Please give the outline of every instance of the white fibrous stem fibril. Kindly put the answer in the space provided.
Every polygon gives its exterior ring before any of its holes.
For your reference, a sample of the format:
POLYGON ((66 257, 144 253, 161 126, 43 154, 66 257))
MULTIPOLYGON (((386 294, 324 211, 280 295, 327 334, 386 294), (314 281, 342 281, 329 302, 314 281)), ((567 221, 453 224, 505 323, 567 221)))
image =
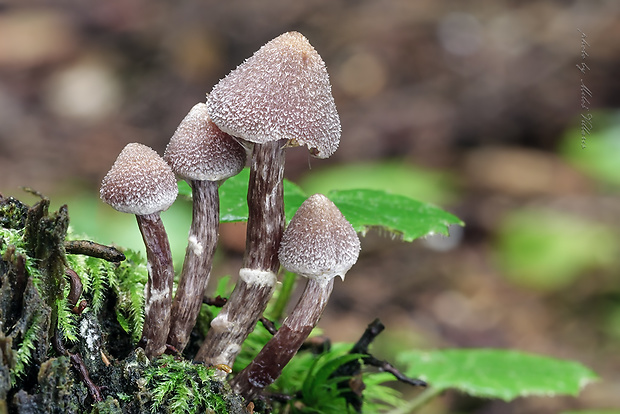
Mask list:
POLYGON ((257 269, 247 268, 242 268, 239 272, 239 278, 249 285, 265 285, 274 286, 277 281, 276 274, 271 271, 265 271, 257 269))
POLYGON ((233 324, 233 322, 228 319, 228 314, 225 312, 221 312, 212 320, 211 325, 211 329, 217 331, 222 332, 227 330, 231 328, 233 324))
POLYGON ((333 279, 337 276, 343 278, 357 260, 360 249, 360 242, 354 229, 331 201, 321 194, 316 194, 306 200, 298 210, 284 233, 279 251, 279 257, 283 267, 309 279, 305 289, 295 307, 278 331, 259 353, 252 362, 230 382, 233 389, 248 399, 255 398, 260 391, 278 378, 284 367, 296 353, 317 323, 324 309, 333 288, 333 279))
POLYGON ((186 180, 192 188, 193 216, 189 234, 185 258, 176 293, 172 306, 172 316, 167 342, 178 351, 182 351, 188 343, 190 334, 199 314, 204 292, 209 279, 218 236, 219 216, 219 198, 218 189, 220 182, 238 173, 244 167, 246 154, 245 149, 231 136, 223 132, 209 119, 206 104, 200 103, 194 106, 179 125, 166 149, 164 157, 175 173, 186 180))
POLYGON ((188 245, 195 255, 199 256, 203 253, 204 249, 203 245, 199 242, 197 236, 195 235, 190 235, 188 238, 188 245))
MULTIPOLYGON (((254 144, 248 189, 248 219, 244 268, 277 273, 279 266, 277 254, 284 226, 283 180, 284 166, 284 148, 288 145, 306 145, 313 156, 327 158, 338 148, 340 136, 340 121, 337 113, 325 64, 319 55, 304 36, 296 32, 288 32, 270 41, 218 83, 207 98, 210 116, 220 129, 238 138, 254 144)), ((250 284, 241 277, 222 311, 235 318, 235 324, 229 332, 209 332, 195 359, 212 364, 223 363, 231 366, 236 356, 224 351, 231 344, 240 346, 262 315, 273 292, 272 285, 250 284)))
POLYGON ((160 217, 160 212, 165 210, 175 201, 178 191, 174 174, 162 158, 150 148, 141 144, 131 143, 124 148, 111 168, 102 181, 100 192, 101 199, 120 212, 135 214, 145 244, 147 255, 148 280, 145 290, 145 319, 142 336, 146 355, 150 358, 160 355, 165 351, 166 340, 170 318, 170 308, 174 271, 168 238, 160 217))

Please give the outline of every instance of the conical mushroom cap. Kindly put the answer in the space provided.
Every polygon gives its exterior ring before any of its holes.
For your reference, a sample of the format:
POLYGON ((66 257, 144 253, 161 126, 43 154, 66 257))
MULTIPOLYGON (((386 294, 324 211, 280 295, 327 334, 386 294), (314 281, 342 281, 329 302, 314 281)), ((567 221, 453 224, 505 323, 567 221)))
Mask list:
POLYGON ((176 199, 178 192, 175 176, 170 167, 157 153, 149 147, 138 143, 131 143, 126 145, 119 155, 111 168, 102 181, 100 191, 100 198, 115 209, 122 212, 139 215, 145 215, 166 210, 176 199))
POLYGON ((321 158, 328 158, 338 148, 341 131, 340 121, 333 98, 328 74, 323 60, 304 36, 297 32, 287 32, 270 41, 218 83, 213 89, 207 100, 210 116, 220 129, 232 135, 254 143, 264 143, 282 139, 286 139, 293 145, 307 146, 312 154, 321 158))
POLYGON ((174 172, 185 179, 196 180, 217 181, 225 179, 235 175, 241 171, 245 165, 246 151, 234 138, 220 130, 211 120, 208 115, 206 103, 198 103, 190 111, 178 126, 165 151, 164 156, 165 161, 169 164, 174 172))
POLYGON ((357 261, 360 249, 360 241, 354 229, 338 209, 328 198, 321 194, 315 194, 306 200, 297 211, 283 235, 279 251, 279 259, 283 267, 287 270, 309 278, 328 280, 339 275, 343 280, 346 273, 357 261))

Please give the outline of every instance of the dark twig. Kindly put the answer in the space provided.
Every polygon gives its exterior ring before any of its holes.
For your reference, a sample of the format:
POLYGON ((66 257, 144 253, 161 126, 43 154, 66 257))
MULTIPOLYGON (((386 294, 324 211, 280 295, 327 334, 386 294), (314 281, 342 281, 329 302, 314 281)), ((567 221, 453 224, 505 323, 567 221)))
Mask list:
POLYGON ((82 300, 79 304, 75 305, 71 312, 77 315, 81 315, 81 314, 88 305, 88 303, 86 300, 82 300))
POLYGON ((65 270, 65 275, 69 277, 69 281, 70 289, 69 293, 67 296, 68 303, 72 306, 76 306, 81 295, 82 295, 83 289, 82 283, 80 278, 78 274, 72 269, 67 267, 65 270))
POLYGON ((42 200, 46 198, 42 193, 32 188, 24 186, 19 187, 25 192, 29 193, 35 196, 40 198, 42 200))
POLYGON ((80 355, 76 354, 69 353, 69 356, 75 370, 76 369, 80 378, 84 383, 88 390, 91 396, 95 402, 99 402, 103 401, 100 387, 95 384, 91 379, 89 375, 88 371, 80 355))
POLYGON ((203 303, 208 305, 211 306, 222 307, 227 303, 227 299, 222 297, 218 295, 218 296, 214 298, 208 297, 203 298, 203 303))
POLYGON ((173 345, 167 344, 166 345, 166 349, 165 354, 174 356, 179 357, 181 356, 181 352, 175 347, 173 345))
POLYGON ((79 254, 97 258, 100 258, 110 262, 117 262, 124 261, 126 258, 122 252, 111 246, 107 246, 86 240, 69 240, 64 242, 64 245, 66 252, 72 254, 79 254))
POLYGON ((58 329, 56 328, 54 332, 54 334, 52 338, 52 343, 54 348, 59 354, 67 356, 68 352, 59 336, 58 329))
MULTIPOLYGON (((364 364, 374 366, 384 371, 392 374, 398 380, 411 385, 424 387, 428 385, 424 381, 407 377, 386 361, 382 361, 376 358, 369 353, 368 348, 372 342, 385 328, 378 318, 370 323, 365 331, 350 351, 351 354, 361 354, 365 355, 361 359, 364 364)), ((350 388, 342 394, 345 399, 357 412, 361 413, 363 402, 361 393, 357 390, 364 388, 360 378, 356 383, 355 390, 350 381, 344 381, 339 384, 339 388, 350 388)), ((361 371, 361 364, 358 360, 354 360, 342 365, 332 373, 331 377, 345 376, 353 379, 358 378, 361 371)))
POLYGON ((385 326, 381 323, 379 319, 375 319, 374 321, 369 324, 367 328, 363 334, 353 347, 349 353, 355 353, 368 354, 368 350, 369 346, 374 339, 385 329, 385 326))
POLYGON ((368 365, 374 366, 378 368, 383 371, 391 373, 397 380, 414 386, 426 387, 428 385, 424 380, 410 378, 403 374, 396 368, 386 361, 382 361, 376 358, 371 355, 367 355, 369 356, 363 358, 363 362, 368 365))
POLYGON ((95 384, 90 377, 88 370, 79 354, 70 353, 65 347, 59 335, 57 327, 52 338, 52 342, 55 349, 58 353, 69 357, 73 367, 77 371, 80 378, 84 383, 94 401, 99 402, 103 401, 100 387, 95 384))
POLYGON ((312 337, 307 339, 304 343, 300 349, 300 351, 304 350, 308 350, 314 354, 318 355, 322 353, 327 352, 331 349, 331 341, 329 338, 322 336, 318 336, 316 337, 312 337))
POLYGON ((266 397, 271 400, 276 401, 283 403, 286 403, 290 401, 295 397, 293 396, 288 394, 276 393, 270 393, 266 394, 266 397))
POLYGON ((277 329, 274 322, 264 317, 260 317, 259 320, 266 329, 271 335, 275 335, 277 331, 277 329))

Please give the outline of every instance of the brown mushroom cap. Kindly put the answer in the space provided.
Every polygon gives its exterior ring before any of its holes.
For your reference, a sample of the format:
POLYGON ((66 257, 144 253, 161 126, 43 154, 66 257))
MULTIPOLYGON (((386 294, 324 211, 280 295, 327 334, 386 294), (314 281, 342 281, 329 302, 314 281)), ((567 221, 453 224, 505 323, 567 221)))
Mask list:
POLYGON ((337 275, 344 279, 345 274, 357 261, 360 249, 360 241, 354 229, 338 209, 328 198, 321 194, 315 194, 306 200, 297 211, 283 235, 279 251, 279 259, 283 267, 287 270, 309 278, 329 280, 337 275))
POLYGON ((211 120, 208 115, 206 103, 197 103, 189 112, 179 125, 165 150, 164 157, 165 161, 169 163, 175 173, 185 179, 195 180, 218 181, 234 176, 242 170, 245 164, 246 151, 234 138, 220 130, 211 120))
POLYGON ((287 32, 270 41, 218 83, 207 98, 209 114, 218 127, 227 133, 255 143, 263 143, 284 139, 288 140, 291 144, 307 146, 312 154, 321 158, 329 157, 338 148, 341 131, 340 121, 333 98, 328 74, 323 60, 304 36, 297 32, 287 32))
POLYGON ((146 215, 166 210, 176 199, 178 192, 175 176, 170 167, 157 153, 149 147, 138 143, 131 143, 126 145, 119 155, 111 168, 102 181, 100 191, 101 199, 118 211, 138 215, 146 215))

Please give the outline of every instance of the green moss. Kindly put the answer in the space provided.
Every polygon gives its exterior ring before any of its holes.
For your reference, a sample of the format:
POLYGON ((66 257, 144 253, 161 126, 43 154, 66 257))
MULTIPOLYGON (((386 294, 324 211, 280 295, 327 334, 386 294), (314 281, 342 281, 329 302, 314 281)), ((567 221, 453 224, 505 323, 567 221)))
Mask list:
POLYGON ((187 412, 244 413, 243 401, 213 375, 214 369, 164 357, 151 364, 137 344, 142 332, 144 301, 144 289, 147 279, 146 261, 137 253, 125 250, 126 260, 119 264, 92 257, 65 253, 64 244, 68 230, 68 211, 65 206, 55 213, 48 214, 49 202, 45 199, 30 208, 15 200, 0 198, 0 367, 0 374, 8 381, 0 381, 0 408, 18 412, 87 413, 108 413, 187 412), (103 401, 95 402, 75 367, 69 362, 68 353, 80 355, 94 387, 102 387, 103 401), (71 281, 64 270, 68 267, 78 274, 82 289, 77 301, 85 301, 88 305, 80 312, 73 311, 75 303, 69 303, 67 297, 71 289, 71 281))
POLYGON ((203 412, 225 413, 229 412, 227 401, 221 394, 225 387, 224 383, 215 376, 215 368, 189 362, 185 360, 178 360, 173 357, 164 355, 156 360, 153 365, 146 370, 147 387, 153 395, 151 413, 166 412, 184 414, 203 412))

